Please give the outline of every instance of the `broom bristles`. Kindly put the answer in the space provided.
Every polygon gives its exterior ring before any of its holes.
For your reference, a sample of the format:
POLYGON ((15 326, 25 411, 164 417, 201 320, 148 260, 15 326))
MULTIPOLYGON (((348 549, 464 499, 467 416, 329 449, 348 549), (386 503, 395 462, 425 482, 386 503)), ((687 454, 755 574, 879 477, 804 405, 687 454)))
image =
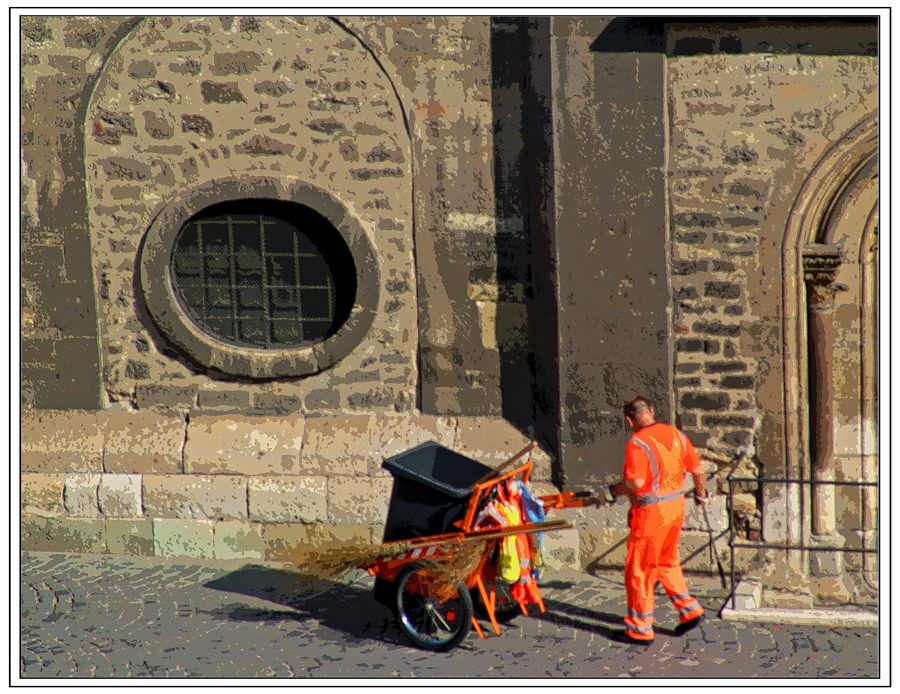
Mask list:
MULTIPOLYGON (((385 557, 409 551, 413 546, 408 541, 381 545, 366 543, 328 543, 317 545, 301 545, 289 551, 285 557, 285 562, 292 564, 296 569, 297 575, 317 579, 333 579, 346 572, 385 557)), ((449 550, 449 555, 429 559, 429 563, 434 567, 434 571, 454 586, 465 580, 477 567, 486 548, 487 541, 473 541, 450 546, 444 550, 449 550)))

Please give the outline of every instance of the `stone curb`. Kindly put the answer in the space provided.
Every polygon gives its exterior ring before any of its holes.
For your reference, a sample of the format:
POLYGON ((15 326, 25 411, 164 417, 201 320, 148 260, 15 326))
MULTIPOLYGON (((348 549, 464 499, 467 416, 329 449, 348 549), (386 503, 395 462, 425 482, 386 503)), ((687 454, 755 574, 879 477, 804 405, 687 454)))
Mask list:
POLYGON ((876 613, 862 611, 814 609, 768 608, 763 607, 751 609, 732 609, 724 606, 719 615, 722 620, 759 623, 773 623, 800 626, 820 626, 879 628, 879 619, 876 613))

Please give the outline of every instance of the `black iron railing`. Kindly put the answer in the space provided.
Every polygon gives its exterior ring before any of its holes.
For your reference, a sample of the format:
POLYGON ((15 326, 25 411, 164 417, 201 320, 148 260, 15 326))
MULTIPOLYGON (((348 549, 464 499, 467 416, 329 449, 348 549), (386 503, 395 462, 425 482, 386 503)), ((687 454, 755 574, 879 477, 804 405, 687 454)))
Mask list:
MULTIPOLYGON (((754 477, 742 478, 728 475, 729 538, 731 570, 731 607, 735 610, 736 600, 735 591, 736 583, 735 550, 743 548, 758 549, 776 549, 790 551, 860 553, 861 554, 877 554, 878 548, 822 546, 818 544, 810 545, 805 539, 805 531, 801 530, 799 543, 769 543, 762 541, 739 542, 734 519, 733 505, 735 483, 799 485, 808 485, 812 488, 817 485, 856 487, 878 487, 878 482, 822 480, 812 480, 754 477)), ((805 522, 805 494, 800 493, 800 521, 805 522)), ((864 534, 864 528, 853 529, 858 530, 864 534)))

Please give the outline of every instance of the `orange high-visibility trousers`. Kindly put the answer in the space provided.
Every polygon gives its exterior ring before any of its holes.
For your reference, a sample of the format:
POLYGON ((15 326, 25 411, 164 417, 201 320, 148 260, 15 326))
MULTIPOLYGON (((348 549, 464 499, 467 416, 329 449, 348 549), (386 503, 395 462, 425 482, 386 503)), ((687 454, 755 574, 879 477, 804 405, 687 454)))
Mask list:
POLYGON ((649 640, 654 639, 653 622, 653 613, 655 605, 654 592, 657 581, 662 584, 679 615, 681 624, 704 614, 704 610, 697 600, 691 596, 684 579, 678 555, 680 535, 684 519, 684 497, 644 506, 634 507, 629 514, 631 531, 628 538, 625 571, 625 581, 627 602, 626 633, 634 639, 649 640))

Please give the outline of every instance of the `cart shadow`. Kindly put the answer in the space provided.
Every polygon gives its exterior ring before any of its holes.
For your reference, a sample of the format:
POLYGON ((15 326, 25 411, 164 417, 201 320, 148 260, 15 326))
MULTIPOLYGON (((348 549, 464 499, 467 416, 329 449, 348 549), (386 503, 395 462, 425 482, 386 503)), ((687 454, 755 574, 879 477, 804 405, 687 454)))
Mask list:
POLYGON ((210 589, 259 599, 285 607, 290 609, 273 609, 245 604, 230 604, 208 613, 214 618, 238 622, 263 622, 292 621, 300 623, 312 620, 327 628, 342 632, 352 639, 365 640, 373 639, 396 645, 410 646, 394 623, 390 610, 375 601, 370 587, 341 583, 274 568, 251 564, 206 582, 203 586, 210 589))

